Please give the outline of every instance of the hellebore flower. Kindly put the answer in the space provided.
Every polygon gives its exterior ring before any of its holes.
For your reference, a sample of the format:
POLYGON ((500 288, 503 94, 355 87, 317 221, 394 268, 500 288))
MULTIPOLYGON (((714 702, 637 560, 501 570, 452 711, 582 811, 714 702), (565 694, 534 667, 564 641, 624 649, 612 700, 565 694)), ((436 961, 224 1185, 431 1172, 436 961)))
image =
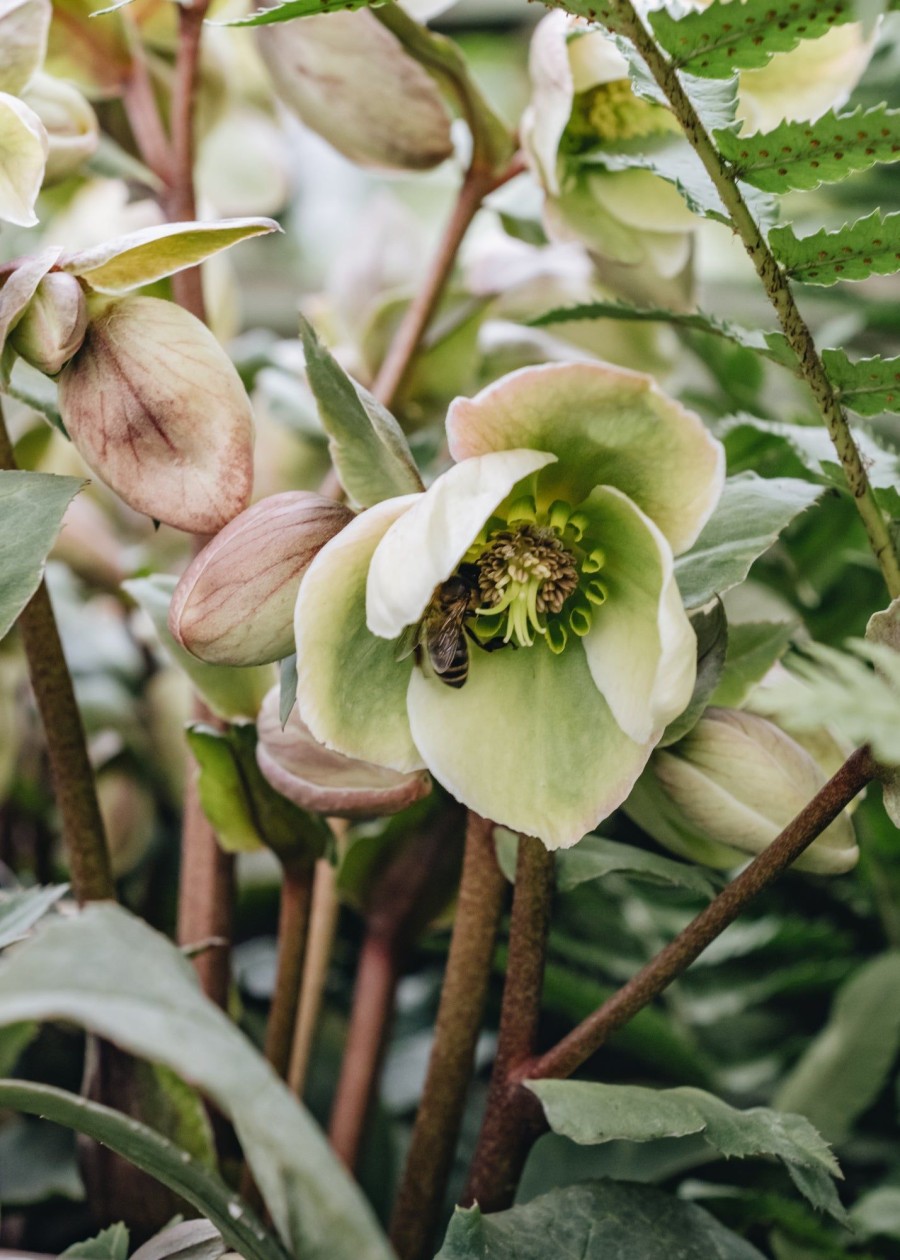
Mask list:
MULTIPOLYGON (((654 751, 647 768, 624 807, 627 814, 661 844, 682 856, 718 868, 728 869, 765 849, 819 790, 844 758, 824 730, 816 743, 803 746, 773 722, 751 712, 711 707, 685 737, 670 747, 654 751)), ((799 869, 820 874, 840 874, 854 868, 859 856, 852 824, 844 811, 793 864, 799 869)))
POLYGON ((406 773, 425 767, 460 801, 484 816, 540 838, 551 848, 573 844, 625 799, 668 722, 688 705, 696 674, 696 643, 673 577, 673 556, 691 545, 716 504, 723 482, 723 452, 697 417, 663 394, 650 377, 598 363, 527 367, 452 405, 446 424, 451 454, 458 461, 423 493, 385 500, 361 513, 321 548, 301 580, 295 613, 299 714, 317 740, 338 752, 406 773))
POLYGON ((46 129, 37 112, 19 98, 43 62, 51 13, 50 0, 0 0, 0 219, 25 227, 32 226, 37 222, 34 205, 43 180, 49 145, 46 129))

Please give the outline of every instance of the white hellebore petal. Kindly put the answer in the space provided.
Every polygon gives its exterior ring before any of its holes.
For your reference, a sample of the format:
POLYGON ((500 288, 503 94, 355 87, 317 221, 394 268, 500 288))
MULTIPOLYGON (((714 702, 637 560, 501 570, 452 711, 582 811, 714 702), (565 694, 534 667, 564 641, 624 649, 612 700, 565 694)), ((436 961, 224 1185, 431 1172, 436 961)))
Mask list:
POLYGON ((19 226, 30 227, 38 222, 34 207, 42 183, 49 146, 46 130, 37 114, 27 105, 13 96, 0 92, 0 218, 19 226))
POLYGON ((69 436, 88 464, 134 509, 185 531, 213 535, 248 505, 252 484, 252 414, 248 397, 232 363, 208 328, 176 304, 155 298, 129 297, 108 303, 92 316, 82 347, 62 371, 59 382, 59 406, 69 436))
POLYGON ((52 9, 49 0, 0 0, 0 92, 19 95, 42 65, 45 56, 52 9))
POLYGON ((308 126, 351 160, 364 165, 401 169, 428 169, 445 160, 452 152, 449 118, 432 77, 404 51, 400 41, 365 10, 300 18, 289 23, 259 28, 259 45, 281 100, 308 126))

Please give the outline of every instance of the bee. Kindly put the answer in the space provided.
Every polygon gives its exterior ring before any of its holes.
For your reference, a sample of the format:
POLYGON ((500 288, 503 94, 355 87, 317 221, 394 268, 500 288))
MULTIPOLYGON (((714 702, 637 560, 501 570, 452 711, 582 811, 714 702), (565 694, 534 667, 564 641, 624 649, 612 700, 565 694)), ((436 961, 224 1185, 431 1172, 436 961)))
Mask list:
POLYGON ((417 665, 425 656, 436 677, 446 685, 459 690, 467 681, 469 666, 468 630, 464 622, 473 605, 473 595, 477 595, 477 571, 473 565, 462 565, 459 572, 438 585, 422 618, 417 625, 410 627, 401 638, 396 659, 403 659, 415 651, 417 665))

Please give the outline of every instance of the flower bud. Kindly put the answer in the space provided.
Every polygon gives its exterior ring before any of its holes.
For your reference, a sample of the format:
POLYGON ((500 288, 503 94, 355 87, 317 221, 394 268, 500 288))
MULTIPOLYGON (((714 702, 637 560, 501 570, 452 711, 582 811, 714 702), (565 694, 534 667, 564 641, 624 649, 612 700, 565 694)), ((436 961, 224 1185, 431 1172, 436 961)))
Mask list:
POLYGON ((82 347, 63 369, 59 383, 59 406, 69 437, 89 465, 131 508, 180 529, 200 534, 214 534, 248 505, 252 484, 252 415, 249 400, 234 366, 210 331, 197 319, 174 303, 154 298, 129 296, 115 301, 93 299, 89 306, 89 325, 82 347))
POLYGON ((331 751, 316 741, 303 722, 295 705, 283 728, 279 714, 279 688, 272 688, 263 702, 258 719, 257 763, 264 777, 274 789, 303 809, 325 815, 351 818, 396 813, 429 794, 432 787, 430 775, 424 770, 402 773, 331 751))
POLYGON ((20 98, 38 115, 46 130, 49 144, 44 180, 45 185, 60 181, 72 174, 95 152, 98 142, 98 122, 93 109, 83 95, 72 84, 42 73, 35 76, 20 98))
POLYGON ((55 375, 79 350, 85 338, 87 327, 87 306, 82 288, 75 277, 62 272, 51 272, 44 276, 38 285, 35 293, 9 338, 10 343, 19 355, 37 369, 49 375, 55 375))
POLYGON ((297 19, 289 24, 259 28, 259 46, 281 100, 309 127, 351 160, 363 165, 399 169, 428 169, 444 161, 452 152, 450 121, 432 77, 405 52, 398 39, 383 27, 373 15, 364 11, 332 13, 297 19))
POLYGON ((210 663, 246 666, 263 664, 283 658, 294 651, 293 612, 300 579, 317 552, 354 517, 348 508, 309 491, 282 493, 260 501, 236 517, 195 557, 176 587, 169 614, 169 628, 178 642, 194 655, 210 663))
MULTIPOLYGON (((826 782, 826 775, 804 748, 769 720, 739 710, 710 708, 686 737, 670 748, 657 750, 624 807, 628 815, 661 844, 680 855, 719 868, 731 867, 766 848, 826 782)), ((850 870, 859 858, 853 828, 846 813, 842 813, 795 862, 797 868, 820 874, 838 874, 850 870)))

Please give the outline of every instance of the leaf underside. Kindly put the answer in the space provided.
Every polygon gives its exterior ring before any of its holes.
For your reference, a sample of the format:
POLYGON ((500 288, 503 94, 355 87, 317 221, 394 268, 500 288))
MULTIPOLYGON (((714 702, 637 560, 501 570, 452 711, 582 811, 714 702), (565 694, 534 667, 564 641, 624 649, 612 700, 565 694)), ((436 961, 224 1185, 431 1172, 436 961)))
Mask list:
POLYGON ((797 238, 791 226, 786 225, 772 229, 769 234, 769 242, 776 257, 790 279, 816 285, 827 286, 843 281, 863 280, 872 275, 888 275, 900 270, 900 213, 883 216, 877 209, 867 216, 832 232, 823 229, 809 236, 797 238))

